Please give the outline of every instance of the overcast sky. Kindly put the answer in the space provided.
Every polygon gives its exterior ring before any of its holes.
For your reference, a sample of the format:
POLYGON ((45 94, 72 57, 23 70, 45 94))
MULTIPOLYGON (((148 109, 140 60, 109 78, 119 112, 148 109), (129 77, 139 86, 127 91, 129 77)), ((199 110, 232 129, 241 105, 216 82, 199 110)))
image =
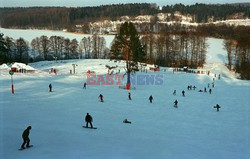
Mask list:
POLYGON ((187 4, 204 3, 214 3, 212 4, 219 3, 231 3, 246 2, 249 0, 0 0, 1 5, 0 7, 20 7, 39 6, 64 6, 71 7, 96 6, 108 4, 128 3, 155 3, 160 6, 170 4, 174 4, 178 3, 187 4))

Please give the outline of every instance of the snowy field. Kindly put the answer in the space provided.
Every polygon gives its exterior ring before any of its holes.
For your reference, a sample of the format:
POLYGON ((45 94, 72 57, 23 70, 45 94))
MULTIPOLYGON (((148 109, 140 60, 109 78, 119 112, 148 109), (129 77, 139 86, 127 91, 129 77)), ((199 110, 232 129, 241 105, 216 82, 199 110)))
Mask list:
MULTIPOLYGON (((17 39, 21 37, 28 41, 30 43, 34 38, 39 37, 43 35, 50 37, 51 36, 60 36, 71 39, 77 39, 79 43, 83 37, 92 37, 92 35, 90 34, 88 34, 72 33, 61 31, 43 30, 31 29, 12 29, 0 28, 0 33, 3 33, 5 37, 6 36, 12 37, 13 39, 17 39)), ((106 42, 106 46, 109 47, 114 37, 113 35, 100 35, 100 36, 105 38, 106 42)))
POLYGON ((0 69, 0 159, 76 159, 80 158, 95 159, 250 159, 250 127, 249 123, 250 117, 249 105, 250 93, 250 82, 236 79, 234 75, 228 71, 224 65, 226 58, 225 50, 222 49, 222 40, 216 39, 209 39, 210 43, 207 56, 207 63, 204 70, 211 70, 210 75, 202 74, 193 74, 180 72, 173 74, 172 69, 161 68, 160 72, 137 73, 137 76, 144 75, 161 75, 163 83, 159 85, 134 85, 137 89, 130 91, 119 89, 117 85, 88 85, 86 90, 82 88, 87 77, 85 73, 89 70, 94 71, 99 75, 107 73, 106 64, 113 66, 118 65, 115 74, 120 68, 122 76, 124 73, 124 63, 115 63, 108 60, 77 60, 41 62, 29 64, 40 72, 29 74, 14 73, 15 94, 11 95, 11 81, 7 69, 0 69), (35 146, 27 150, 18 151, 22 143, 22 132, 29 125, 33 126, 30 134, 31 144, 35 146), (93 117, 93 125, 98 128, 96 130, 81 128, 85 124, 84 119, 87 112, 93 117), (197 91, 203 89, 213 82, 215 77, 215 88, 212 88, 212 94, 197 91), (69 74, 73 64, 77 64, 75 76, 69 74), (47 73, 52 68, 58 69, 57 75, 47 73), (99 94, 104 94, 104 103, 99 102, 98 98, 99 94), (218 103, 221 107, 219 113, 212 107, 218 103), (187 90, 188 85, 197 86, 196 90, 187 90), (178 99, 178 108, 173 108, 173 102, 178 99), (132 124, 121 123, 126 117, 132 124), (53 87, 53 92, 48 91, 50 82, 53 87), (148 98, 151 94, 154 99, 150 104, 148 98), (181 91, 186 90, 186 97, 182 97, 181 91), (128 92, 131 92, 132 100, 128 100, 128 92), (177 90, 177 96, 172 95, 173 90, 177 90), (222 75, 218 81, 218 74, 222 75))

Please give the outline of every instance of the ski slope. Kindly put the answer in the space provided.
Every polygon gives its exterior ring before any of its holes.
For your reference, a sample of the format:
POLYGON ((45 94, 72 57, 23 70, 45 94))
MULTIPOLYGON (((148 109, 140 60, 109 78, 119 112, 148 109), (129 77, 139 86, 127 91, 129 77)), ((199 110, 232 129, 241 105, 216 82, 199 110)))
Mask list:
MULTIPOLYGON (((250 159, 249 139, 250 135, 249 112, 250 82, 236 79, 224 66, 226 54, 221 45, 215 46, 219 42, 213 40, 208 50, 207 61, 204 70, 211 70, 210 75, 202 74, 192 74, 180 72, 173 74, 172 68, 167 68, 165 72, 163 67, 158 73, 148 71, 147 75, 162 75, 163 85, 134 85, 137 89, 130 91, 119 89, 117 85, 87 85, 87 90, 81 89, 87 77, 85 73, 89 70, 94 71, 99 75, 108 73, 104 65, 117 66, 116 72, 120 69, 123 76, 124 63, 115 63, 108 60, 77 60, 41 62, 30 64, 30 66, 41 71, 31 74, 14 73, 15 94, 11 95, 10 84, 10 76, 7 70, 0 70, 0 159, 66 159, 70 158, 75 159, 79 158, 96 159, 194 159, 250 159), (18 151, 22 143, 21 134, 28 125, 32 126, 30 137, 33 147, 27 150, 18 151), (95 130, 82 128, 85 124, 84 119, 87 112, 93 117, 93 125, 99 129, 95 130), (197 91, 212 83, 214 77, 216 86, 212 90, 212 94, 197 91), (77 64, 75 76, 69 74, 73 64, 77 64), (52 68, 58 69, 57 75, 47 73, 52 68), (218 103, 221 107, 220 112, 216 112, 213 106, 218 103), (104 94, 104 103, 99 102, 98 98, 99 94, 104 94), (196 90, 187 90, 188 85, 197 86, 196 90), (172 106, 176 98, 179 102, 177 109, 172 106), (153 103, 149 103, 148 98, 151 94, 154 98, 153 103), (121 123, 126 117, 132 124, 121 123), (50 82, 53 87, 53 92, 48 92, 50 82), (186 97, 182 97, 181 91, 186 90, 186 97), (128 100, 128 92, 131 92, 132 100, 128 100), (177 90, 177 96, 172 96, 173 90, 177 90), (215 74, 221 74, 221 79, 216 78, 215 74)), ((146 73, 136 73, 141 75, 146 73)))

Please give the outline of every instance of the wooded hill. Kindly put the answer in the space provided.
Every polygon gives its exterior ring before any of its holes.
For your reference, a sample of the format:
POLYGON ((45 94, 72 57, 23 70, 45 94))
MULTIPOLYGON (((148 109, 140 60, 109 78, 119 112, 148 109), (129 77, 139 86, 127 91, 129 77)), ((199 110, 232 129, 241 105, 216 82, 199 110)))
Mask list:
POLYGON ((67 28, 69 30, 77 24, 83 25, 92 22, 103 20, 119 20, 121 16, 129 16, 150 15, 154 15, 158 13, 167 13, 174 14, 177 10, 183 15, 190 15, 194 17, 194 22, 206 22, 212 19, 213 21, 220 20, 224 20, 230 18, 243 18, 250 17, 250 8, 247 4, 249 3, 237 4, 225 4, 221 5, 215 4, 201 4, 187 5, 179 4, 163 6, 164 7, 160 8, 155 4, 143 3, 140 4, 136 3, 134 4, 122 4, 106 5, 95 7, 80 7, 76 8, 56 7, 40 7, 18 8, 0 8, 0 23, 1 27, 8 28, 39 28, 54 29, 54 30, 67 28))

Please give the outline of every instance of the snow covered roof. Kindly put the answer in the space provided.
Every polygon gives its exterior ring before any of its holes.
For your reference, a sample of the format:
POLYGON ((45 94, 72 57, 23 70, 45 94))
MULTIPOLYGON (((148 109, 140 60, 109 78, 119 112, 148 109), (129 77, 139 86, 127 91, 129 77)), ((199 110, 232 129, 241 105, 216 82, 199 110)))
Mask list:
POLYGON ((28 65, 21 63, 16 63, 18 62, 15 63, 10 67, 14 68, 12 67, 20 69, 33 70, 37 70, 32 67, 28 65))
POLYGON ((2 64, 1 66, 0 64, 0 69, 10 69, 10 67, 6 64, 2 64))

